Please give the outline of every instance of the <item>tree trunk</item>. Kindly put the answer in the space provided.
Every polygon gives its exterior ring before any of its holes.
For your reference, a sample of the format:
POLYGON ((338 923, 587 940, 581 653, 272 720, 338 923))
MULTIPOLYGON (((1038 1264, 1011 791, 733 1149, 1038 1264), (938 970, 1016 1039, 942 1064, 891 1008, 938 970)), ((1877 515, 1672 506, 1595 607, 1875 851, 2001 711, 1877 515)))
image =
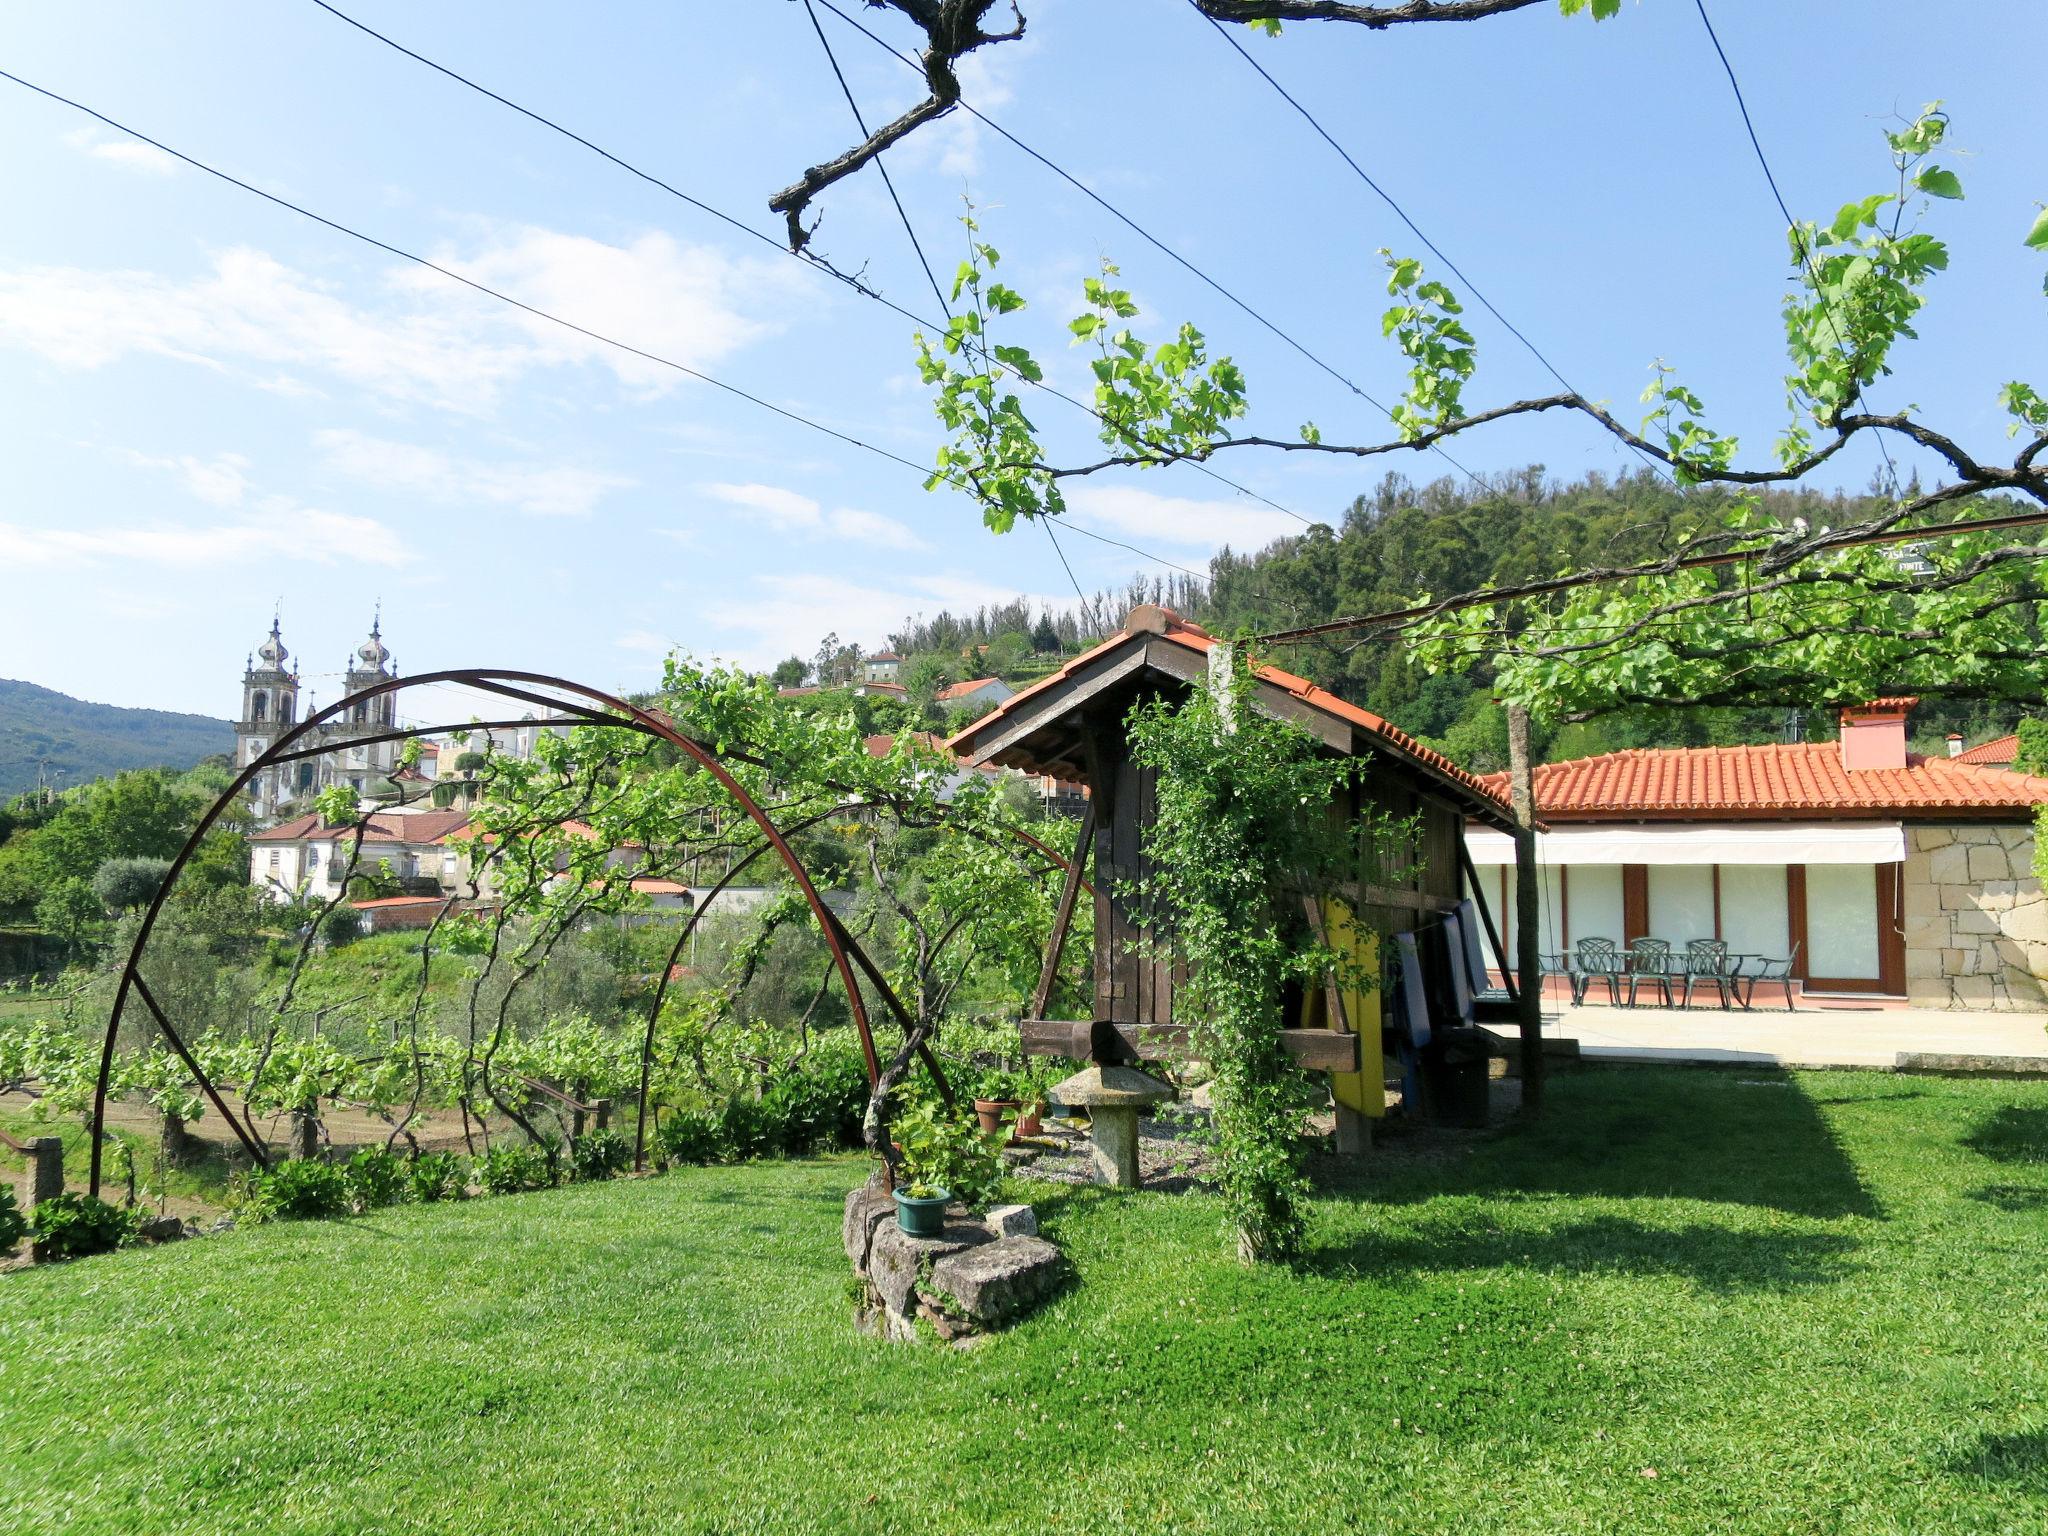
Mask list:
POLYGON ((181 1116, 166 1111, 161 1118, 161 1155, 166 1166, 175 1167, 183 1165, 192 1158, 194 1148, 185 1121, 181 1116))
POLYGON ((1516 861, 1516 957, 1523 1112, 1533 1116, 1541 1111, 1544 1093, 1544 1062, 1541 1037, 1542 975, 1540 952, 1539 883, 1536 848, 1536 810, 1528 712, 1523 705, 1507 705, 1510 791, 1516 861))

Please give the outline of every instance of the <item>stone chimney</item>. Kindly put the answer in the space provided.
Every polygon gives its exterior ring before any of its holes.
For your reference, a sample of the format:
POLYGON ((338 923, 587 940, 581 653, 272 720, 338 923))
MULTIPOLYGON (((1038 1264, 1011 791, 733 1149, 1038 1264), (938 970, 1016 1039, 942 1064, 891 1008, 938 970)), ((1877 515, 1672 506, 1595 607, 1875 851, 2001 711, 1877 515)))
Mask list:
POLYGON ((1950 732, 1947 737, 1947 750, 1950 757, 1960 756, 1964 750, 1964 738, 1960 733, 1950 732))
POLYGON ((1840 711, 1840 748, 1844 770, 1849 772, 1904 769, 1907 764, 1907 722, 1910 711, 1918 702, 1916 696, 1878 698, 1865 704, 1845 707, 1840 711))

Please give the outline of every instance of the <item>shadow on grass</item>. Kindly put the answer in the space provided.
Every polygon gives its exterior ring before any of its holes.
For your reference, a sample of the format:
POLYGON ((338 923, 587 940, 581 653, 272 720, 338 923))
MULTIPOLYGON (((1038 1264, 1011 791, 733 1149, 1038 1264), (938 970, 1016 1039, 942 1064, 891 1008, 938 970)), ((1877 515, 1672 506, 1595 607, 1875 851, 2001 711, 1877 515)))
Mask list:
POLYGON ((1963 1146, 1995 1161, 2012 1164, 2048 1164, 2048 1109, 2006 1106, 1997 1110, 1980 1122, 1961 1142, 1963 1146))
POLYGON ((2029 1492, 2048 1493, 2048 1429, 2028 1432, 1984 1436, 1969 1450, 1950 1463, 1948 1470, 1954 1475, 1979 1478, 2029 1492))
POLYGON ((1989 1204, 2002 1211, 2020 1213, 2048 1210, 2048 1187, 2005 1184, 1993 1184, 1967 1192, 1967 1198, 1989 1204))
POLYGON ((1740 1073, 1696 1068, 1599 1067, 1559 1075, 1551 1081, 1543 1116, 1535 1123, 1510 1123, 1491 1135, 1450 1139, 1425 1129, 1397 1130, 1385 1137, 1357 1172, 1331 1172, 1330 1190, 1380 1201, 1423 1200, 1446 1194, 1546 1194, 1616 1198, 1680 1198, 1764 1207, 1810 1218, 1883 1217, 1883 1208, 1861 1179, 1817 1107, 1791 1075, 1747 1066, 1740 1073))
POLYGON ((1614 1274, 1679 1276, 1715 1292, 1789 1290, 1835 1283, 1850 1275, 1856 1240, 1836 1233, 1740 1232, 1700 1222, 1677 1227, 1651 1225, 1620 1217, 1596 1216, 1545 1227, 1507 1227, 1461 1219, 1432 1220, 1408 1231, 1367 1235, 1311 1253, 1303 1267, 1337 1275, 1495 1268, 1512 1265, 1569 1275, 1614 1274))

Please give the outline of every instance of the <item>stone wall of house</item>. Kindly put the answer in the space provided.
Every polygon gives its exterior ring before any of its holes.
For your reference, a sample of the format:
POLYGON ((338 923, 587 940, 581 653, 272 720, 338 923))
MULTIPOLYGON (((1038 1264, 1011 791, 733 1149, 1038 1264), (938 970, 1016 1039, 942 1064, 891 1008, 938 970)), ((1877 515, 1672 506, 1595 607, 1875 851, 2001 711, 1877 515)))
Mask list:
POLYGON ((1908 1000, 1922 1006, 2038 1010, 2048 1006, 2048 899, 2032 868, 2034 840, 2032 827, 1971 825, 1908 826, 1902 891, 1908 1000))

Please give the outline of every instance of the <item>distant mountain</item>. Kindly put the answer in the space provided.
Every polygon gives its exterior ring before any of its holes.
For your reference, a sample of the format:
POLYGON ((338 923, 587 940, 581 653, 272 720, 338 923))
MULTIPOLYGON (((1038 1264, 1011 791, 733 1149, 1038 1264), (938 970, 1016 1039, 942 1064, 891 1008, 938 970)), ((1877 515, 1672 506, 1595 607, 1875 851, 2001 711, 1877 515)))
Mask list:
POLYGON ((231 723, 198 715, 88 703, 31 683, 0 679, 0 799, 36 787, 39 767, 47 759, 47 774, 62 788, 127 769, 163 766, 184 770, 208 756, 233 752, 234 738, 231 723))

